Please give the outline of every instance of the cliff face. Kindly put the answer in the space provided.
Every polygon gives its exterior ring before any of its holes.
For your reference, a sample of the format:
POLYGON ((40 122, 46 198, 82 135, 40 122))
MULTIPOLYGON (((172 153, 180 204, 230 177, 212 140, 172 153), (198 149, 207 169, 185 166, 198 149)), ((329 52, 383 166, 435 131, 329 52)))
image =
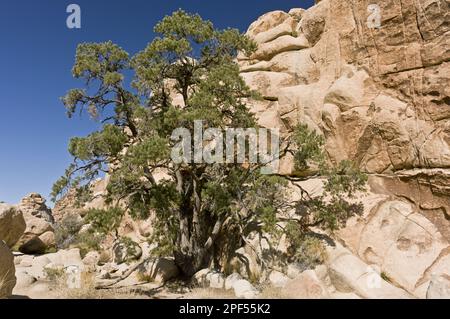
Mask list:
MULTIPOLYGON (((286 134, 299 122, 304 122, 327 137, 327 150, 332 161, 337 162, 344 159, 355 160, 362 169, 370 173, 383 173, 415 168, 450 168, 450 1, 415 1, 409 0, 379 1, 381 28, 368 28, 372 12, 368 12, 369 1, 324 0, 308 10, 295 9, 288 13, 277 11, 266 14, 251 25, 247 33, 259 44, 259 50, 251 57, 239 57, 243 76, 250 86, 263 92, 266 102, 256 103, 254 108, 264 125, 280 127, 286 134)), ((283 170, 288 173, 292 168, 287 162, 283 170)))
MULTIPOLYGON (((375 265, 397 286, 418 297, 424 297, 431 292, 433 274, 441 281, 446 281, 450 292, 450 214, 450 0, 405 0, 377 1, 379 8, 368 7, 373 1, 357 0, 323 0, 308 10, 294 9, 289 12, 276 11, 265 14, 250 26, 247 32, 259 45, 258 51, 249 57, 240 55, 238 59, 243 77, 251 87, 263 93, 264 101, 250 102, 262 126, 279 128, 283 135, 288 135, 297 123, 304 123, 326 137, 326 150, 333 163, 349 158, 369 174, 370 193, 362 198, 366 208, 364 215, 349 221, 348 227, 340 232, 339 239, 354 255, 368 265, 375 265), (380 12, 380 26, 372 28, 371 20, 380 12)), ((344 275, 335 269, 340 260, 331 261, 329 267, 334 275, 334 282, 341 282, 344 275)), ((288 174, 293 171, 292 159, 282 161, 281 173, 288 174)), ((343 267, 354 273, 351 265, 343 267)))

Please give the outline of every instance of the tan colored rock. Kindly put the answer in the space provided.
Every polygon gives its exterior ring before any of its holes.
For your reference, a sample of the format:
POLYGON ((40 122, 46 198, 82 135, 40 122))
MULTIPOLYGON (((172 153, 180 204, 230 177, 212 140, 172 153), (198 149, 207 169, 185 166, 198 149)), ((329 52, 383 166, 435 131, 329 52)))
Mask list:
POLYGON ((36 282, 36 278, 35 278, 27 273, 25 270, 21 269, 17 269, 16 274, 17 282, 14 289, 27 289, 36 282))
POLYGON ((56 244, 55 241, 55 236, 54 232, 50 231, 48 231, 39 236, 39 239, 44 243, 47 248, 54 248, 56 244))
POLYGON ((269 60, 276 55, 284 52, 297 50, 301 50, 309 47, 309 42, 303 34, 299 34, 296 38, 290 35, 286 35, 279 37, 272 41, 264 43, 259 46, 257 50, 251 57, 253 59, 265 60, 269 60))
POLYGON ((240 274, 236 273, 234 273, 226 277, 225 282, 225 286, 223 287, 227 290, 233 289, 233 285, 239 280, 243 279, 240 274))
POLYGON ((96 251, 92 251, 88 253, 87 253, 83 259, 83 263, 87 266, 95 267, 100 261, 100 253, 96 251))
POLYGON ((17 267, 17 271, 25 272, 26 273, 37 280, 44 280, 47 278, 47 274, 44 270, 46 266, 52 262, 46 255, 41 255, 43 256, 34 257, 31 262, 30 264, 26 263, 22 266, 22 264, 17 267))
POLYGON ((271 69, 272 63, 271 63, 267 61, 258 61, 254 63, 250 63, 253 61, 244 61, 246 62, 241 62, 241 67, 240 69, 241 73, 249 72, 264 71, 271 71, 271 69))
POLYGON ((11 296, 14 287, 16 283, 15 268, 13 259, 13 255, 6 244, 0 239, 0 299, 6 298, 11 296))
POLYGON ((253 37, 258 34, 269 30, 274 28, 286 21, 290 16, 286 13, 282 11, 272 11, 274 12, 269 12, 260 17, 257 21, 253 22, 249 27, 247 33, 249 36, 253 37))
POLYGON ((256 34, 253 39, 257 44, 261 44, 272 41, 273 40, 282 36, 289 35, 291 35, 295 28, 296 22, 293 18, 289 17, 282 23, 275 27, 268 30, 267 31, 256 34))
POLYGON ((323 283, 317 278, 316 273, 312 270, 306 270, 299 275, 295 278, 290 280, 285 284, 283 289, 283 293, 290 298, 301 299, 322 299, 330 297, 323 283))
POLYGON ((290 75, 286 73, 272 72, 260 71, 255 72, 251 72, 243 73, 242 76, 247 83, 251 89, 259 91, 264 97, 270 99, 275 97, 278 95, 278 91, 280 87, 289 86, 295 84, 295 79, 290 75))
POLYGON ((398 0, 380 3, 382 15, 381 28, 372 30, 367 27, 367 4, 363 2, 350 2, 342 0, 325 0, 306 10, 293 11, 288 14, 279 11, 266 14, 253 23, 247 34, 251 37, 261 39, 258 51, 251 59, 241 63, 244 72, 271 72, 270 77, 242 75, 251 87, 260 90, 272 101, 279 100, 279 115, 273 114, 274 122, 281 118, 287 134, 299 122, 307 122, 310 127, 325 135, 327 151, 333 164, 347 158, 357 162, 363 170, 372 173, 389 173, 400 170, 416 168, 450 168, 450 110, 450 88, 449 34, 448 13, 440 8, 439 0, 429 0, 425 6, 414 2, 402 3, 398 0), (278 32, 290 24, 289 19, 299 21, 296 31, 297 38, 278 32), (290 81, 274 80, 282 77, 271 73, 288 74, 293 77, 290 81), (308 114, 303 105, 310 100, 315 114, 308 114), (291 44, 304 38, 308 40, 298 48, 291 44), (305 93, 297 93, 291 87, 298 85, 297 90, 305 93))
POLYGON ((305 9, 301 8, 292 8, 288 13, 289 15, 298 21, 300 21, 301 20, 303 15, 305 11, 305 9))
POLYGON ((18 206, 23 213, 26 225, 25 231, 20 239, 17 243, 18 250, 27 254, 43 254, 47 249, 55 246, 54 231, 52 224, 54 220, 50 209, 45 204, 45 200, 40 194, 32 193, 22 199, 18 206))
POLYGON ((54 239, 53 228, 51 224, 50 224, 42 218, 35 217, 28 213, 25 215, 25 219, 27 226, 25 232, 21 238, 18 243, 18 250, 24 253, 29 254, 41 254, 45 252, 47 248, 46 242, 48 242, 52 245, 50 247, 54 246, 54 239), (42 239, 39 236, 44 235, 42 239), (52 233, 53 235, 48 234, 52 233))
POLYGON ((221 273, 216 271, 212 271, 214 272, 211 272, 206 275, 206 279, 209 283, 209 287, 215 289, 224 289, 225 285, 225 276, 221 273))
POLYGON ((375 299, 382 299, 391 298, 398 299, 411 298, 411 296, 405 291, 392 285, 383 279, 375 267, 367 264, 357 257, 353 255, 346 249, 339 245, 328 249, 329 259, 327 262, 329 270, 329 274, 333 285, 339 292, 349 293, 353 292, 364 298, 375 299))
POLYGON ((421 215, 415 212, 411 204, 401 201, 386 201, 377 208, 375 214, 366 225, 360 237, 359 250, 359 255, 363 257, 369 263, 379 265, 384 272, 398 284, 413 293, 419 280, 420 280, 425 272, 435 261, 439 256, 444 248, 448 247, 448 243, 444 240, 438 231, 431 222, 421 215))
POLYGON ((325 29, 326 20, 328 13, 328 9, 329 2, 325 1, 318 5, 311 8, 303 13, 301 21, 300 26, 301 31, 305 34, 305 36, 312 45, 316 44, 320 39, 325 29))
POLYGON ((9 247, 13 247, 23 234, 25 230, 26 226, 23 216, 22 212, 18 209, 12 206, 5 204, 0 203, 0 241, 3 240, 9 247))
POLYGON ((72 249, 64 250, 59 250, 58 252, 45 255, 41 257, 45 257, 52 263, 58 265, 62 265, 65 267, 72 266, 76 266, 80 268, 81 269, 83 269, 83 265, 84 265, 81 258, 80 251, 77 247, 72 249))
POLYGON ((51 210, 46 206, 46 200, 39 194, 35 193, 31 193, 22 199, 17 207, 23 212, 24 216, 30 215, 39 218, 43 219, 49 223, 53 223, 54 221, 51 210))
POLYGON ((427 296, 426 294, 427 299, 450 299, 450 276, 441 276, 439 277, 434 277, 431 281, 427 291, 427 296))
POLYGON ((259 292, 257 290, 253 285, 246 280, 242 279, 235 281, 233 285, 234 292, 237 298, 250 299, 256 298, 259 292))
POLYGON ((22 253, 29 254, 44 254, 46 251, 47 247, 45 243, 38 237, 40 236, 32 235, 24 235, 21 240, 21 243, 19 247, 19 251, 22 253))
POLYGON ((285 52, 275 55, 269 62, 263 61, 256 64, 260 65, 261 63, 265 63, 270 67, 270 71, 287 73, 295 76, 298 84, 309 84, 317 82, 320 78, 320 70, 318 67, 317 63, 314 62, 311 56, 311 49, 303 49, 305 50, 291 51, 285 52))
POLYGON ((289 278, 284 274, 278 271, 272 271, 269 276, 269 278, 268 278, 272 286, 279 288, 284 288, 289 281, 289 278))
POLYGON ((147 261, 140 267, 139 271, 153 279, 151 280, 156 283, 163 283, 178 276, 179 270, 175 263, 172 259, 162 258, 156 259, 150 259, 147 261))

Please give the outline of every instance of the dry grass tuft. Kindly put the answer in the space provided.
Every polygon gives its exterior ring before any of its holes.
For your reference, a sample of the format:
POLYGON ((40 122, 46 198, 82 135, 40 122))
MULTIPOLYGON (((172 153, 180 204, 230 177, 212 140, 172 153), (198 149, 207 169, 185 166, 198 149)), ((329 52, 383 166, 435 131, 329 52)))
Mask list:
POLYGON ((95 289, 95 279, 94 274, 87 273, 83 273, 81 279, 81 288, 68 288, 67 285, 65 276, 60 277, 59 279, 54 281, 55 291, 59 298, 64 299, 139 299, 144 297, 136 293, 129 289, 122 288, 100 289, 95 289))
POLYGON ((11 289, 12 288, 10 287, 15 285, 15 280, 8 279, 9 275, 9 272, 8 272, 1 277, 0 278, 0 299, 4 299, 8 297, 9 290, 11 289))

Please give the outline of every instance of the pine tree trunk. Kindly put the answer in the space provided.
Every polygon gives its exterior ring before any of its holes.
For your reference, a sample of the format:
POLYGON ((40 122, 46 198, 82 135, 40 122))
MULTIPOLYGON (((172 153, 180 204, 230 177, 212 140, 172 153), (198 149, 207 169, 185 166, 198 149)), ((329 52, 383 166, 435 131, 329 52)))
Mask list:
POLYGON ((182 201, 179 212, 180 227, 177 242, 176 248, 174 252, 175 262, 183 274, 189 277, 193 276, 196 272, 204 268, 209 267, 213 259, 212 250, 215 239, 220 230, 221 224, 207 212, 202 211, 202 200, 201 195, 202 185, 195 174, 182 174, 177 174, 178 189, 182 197, 182 201))

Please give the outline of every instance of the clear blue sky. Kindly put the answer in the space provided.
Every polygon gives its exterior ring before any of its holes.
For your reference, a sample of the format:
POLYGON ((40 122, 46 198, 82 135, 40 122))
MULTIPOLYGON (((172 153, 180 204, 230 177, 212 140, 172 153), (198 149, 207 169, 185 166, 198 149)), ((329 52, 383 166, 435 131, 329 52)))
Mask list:
POLYGON ((199 13, 202 17, 211 20, 218 28, 235 27, 245 31, 251 22, 266 12, 274 10, 287 10, 297 7, 306 8, 312 6, 313 0, 179 0, 160 1, 146 0, 111 1, 101 0, 0 0, 0 107, 1 113, 0 134, 0 201, 15 203, 30 192, 37 192, 48 198, 53 183, 64 171, 71 159, 67 152, 67 143, 70 137, 84 135, 96 129, 97 124, 92 122, 87 116, 67 119, 64 108, 59 99, 70 88, 80 87, 81 83, 71 77, 71 69, 77 44, 81 42, 98 42, 111 40, 133 54, 144 48, 153 38, 152 30, 155 23, 178 8, 182 8, 187 11, 199 13), (66 8, 71 2, 80 5, 82 12, 82 29, 68 29, 65 22, 67 17, 66 8))

